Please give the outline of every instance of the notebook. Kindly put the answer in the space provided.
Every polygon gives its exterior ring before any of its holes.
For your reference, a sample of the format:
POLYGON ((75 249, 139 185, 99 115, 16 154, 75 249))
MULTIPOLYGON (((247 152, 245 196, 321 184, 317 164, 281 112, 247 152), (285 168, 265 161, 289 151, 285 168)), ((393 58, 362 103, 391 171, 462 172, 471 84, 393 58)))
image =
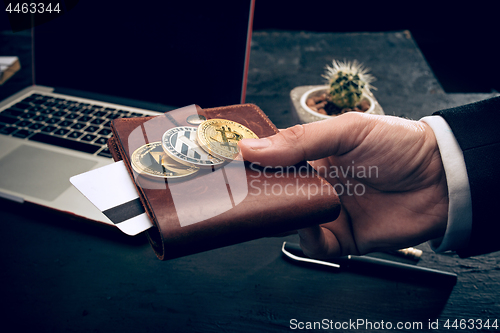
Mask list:
POLYGON ((121 2, 89 0, 82 2, 59 18, 36 27, 32 30, 33 46, 33 85, 0 102, 0 197, 18 202, 29 202, 87 219, 112 225, 111 221, 96 208, 71 185, 69 177, 113 163, 106 142, 111 135, 110 126, 111 119, 154 115, 194 103, 206 108, 240 103, 244 102, 254 4, 254 0, 229 3, 221 1, 167 4, 160 2, 146 1, 136 6, 123 6, 121 2))

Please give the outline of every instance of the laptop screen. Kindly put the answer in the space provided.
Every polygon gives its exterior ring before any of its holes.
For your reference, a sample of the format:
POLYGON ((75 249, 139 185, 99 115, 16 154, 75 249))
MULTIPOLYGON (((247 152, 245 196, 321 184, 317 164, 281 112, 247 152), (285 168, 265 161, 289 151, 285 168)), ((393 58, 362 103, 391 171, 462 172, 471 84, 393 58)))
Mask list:
POLYGON ((178 107, 195 103, 204 108, 243 103, 246 80, 245 67, 254 0, 240 1, 147 1, 135 2, 86 0, 80 2, 72 9, 60 17, 35 28, 34 45, 35 83, 39 85, 68 88, 178 107))

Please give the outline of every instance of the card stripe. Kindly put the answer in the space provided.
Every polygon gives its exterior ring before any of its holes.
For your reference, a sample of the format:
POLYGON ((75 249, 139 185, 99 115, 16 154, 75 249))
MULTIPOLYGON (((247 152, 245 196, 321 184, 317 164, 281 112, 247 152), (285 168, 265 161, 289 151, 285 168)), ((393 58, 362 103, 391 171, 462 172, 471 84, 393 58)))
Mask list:
POLYGON ((132 200, 119 205, 109 209, 103 211, 102 213, 106 216, 115 224, 117 224, 135 217, 145 213, 145 210, 139 198, 136 198, 132 200))

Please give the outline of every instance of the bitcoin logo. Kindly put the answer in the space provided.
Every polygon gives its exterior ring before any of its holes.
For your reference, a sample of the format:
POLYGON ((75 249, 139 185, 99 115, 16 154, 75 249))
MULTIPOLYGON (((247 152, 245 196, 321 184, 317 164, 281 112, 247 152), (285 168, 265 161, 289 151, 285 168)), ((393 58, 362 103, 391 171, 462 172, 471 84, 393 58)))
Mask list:
POLYGON ((258 138, 256 134, 246 127, 238 123, 232 121, 221 119, 210 119, 199 125, 197 132, 198 144, 211 154, 219 158, 231 160, 236 158, 239 153, 237 142, 245 138, 258 138))

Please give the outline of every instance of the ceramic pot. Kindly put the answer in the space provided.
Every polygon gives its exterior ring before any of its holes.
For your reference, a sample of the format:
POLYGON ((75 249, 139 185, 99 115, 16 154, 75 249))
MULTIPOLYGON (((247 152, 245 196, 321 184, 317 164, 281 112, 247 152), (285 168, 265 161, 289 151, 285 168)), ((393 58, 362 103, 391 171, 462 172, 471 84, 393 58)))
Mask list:
MULTIPOLYGON (((317 120, 321 120, 336 116, 337 115, 325 115, 317 112, 313 110, 306 105, 306 102, 309 97, 319 96, 324 93, 328 93, 328 86, 320 86, 311 89, 307 91, 301 96, 300 100, 300 104, 303 109, 310 114, 308 118, 312 118, 317 120)), ((369 95, 363 92, 362 99, 366 99, 369 101, 370 105, 369 109, 364 113, 373 114, 381 114, 376 112, 375 111, 375 107, 376 103, 374 99, 369 95)))

